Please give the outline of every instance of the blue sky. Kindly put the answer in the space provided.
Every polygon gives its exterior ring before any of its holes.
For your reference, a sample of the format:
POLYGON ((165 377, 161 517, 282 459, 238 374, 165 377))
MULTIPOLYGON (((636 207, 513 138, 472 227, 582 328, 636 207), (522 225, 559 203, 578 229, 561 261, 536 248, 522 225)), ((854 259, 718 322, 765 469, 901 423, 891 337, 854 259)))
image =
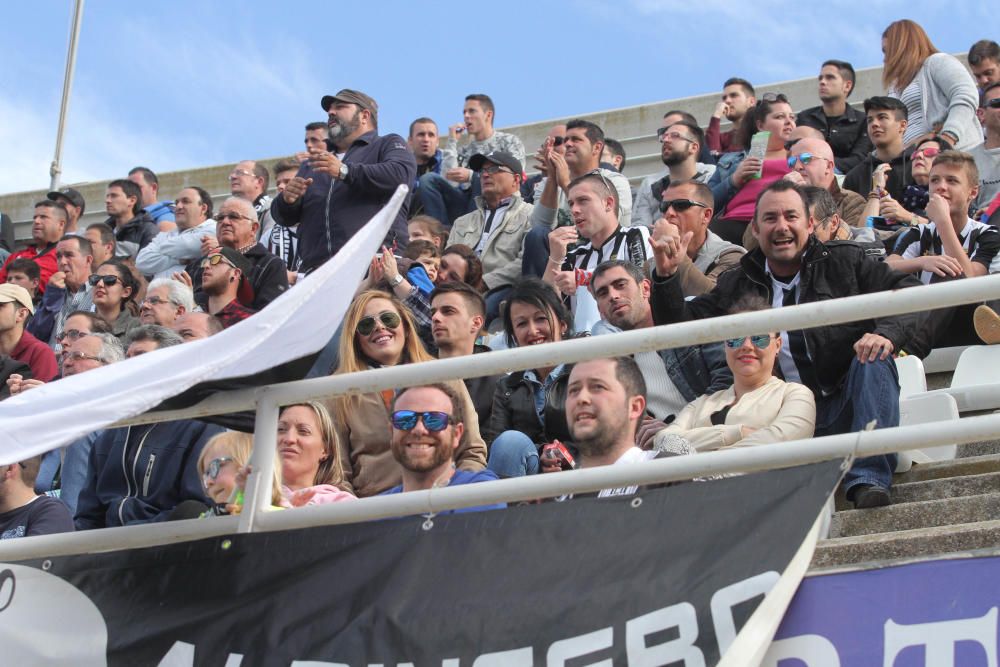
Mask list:
MULTIPOLYGON (((63 158, 65 183, 117 177, 139 163, 160 172, 289 154, 301 148, 304 123, 325 118, 318 104, 322 95, 348 86, 366 91, 380 103, 380 131, 405 133, 410 119, 427 114, 443 126, 460 121, 463 96, 485 91, 497 102, 499 126, 522 123, 711 92, 728 76, 740 75, 758 84, 815 75, 822 59, 845 58, 859 68, 881 64, 880 33, 890 21, 909 17, 923 24, 940 50, 963 53, 978 38, 1000 39, 982 30, 1000 26, 991 3, 892 2, 875 0, 857 4, 852 12, 834 11, 842 3, 758 2, 753 5, 722 0, 589 0, 486 3, 378 1, 223 2, 91 0, 86 4, 63 158)), ((0 193, 48 187, 72 8, 71 0, 7 4, 0 39, 0 193)))

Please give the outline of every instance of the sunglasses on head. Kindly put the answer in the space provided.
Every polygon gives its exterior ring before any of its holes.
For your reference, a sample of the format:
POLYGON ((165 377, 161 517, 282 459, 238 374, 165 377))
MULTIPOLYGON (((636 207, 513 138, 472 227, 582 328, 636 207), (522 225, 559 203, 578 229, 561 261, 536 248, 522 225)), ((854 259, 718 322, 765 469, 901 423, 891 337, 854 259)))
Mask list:
MULTIPOLYGON (((771 342, 771 334, 751 335, 749 338, 754 346, 762 350, 767 348, 771 342)), ((725 342, 726 346, 731 349, 736 349, 742 347, 744 342, 748 337, 743 337, 728 339, 725 342)))
POLYGON ((202 268, 209 266, 215 266, 222 262, 224 262, 232 268, 238 268, 221 253, 217 253, 208 256, 202 259, 200 264, 202 268))
POLYGON ((95 286, 99 283, 103 282, 106 287, 110 287, 119 282, 121 282, 121 278, 114 275, 104 275, 92 274, 88 279, 88 281, 91 286, 95 286))
POLYGON ((784 94, 780 93, 767 93, 761 98, 761 102, 772 103, 779 102, 784 103, 788 103, 788 98, 784 94))
POLYGON ((933 158, 938 155, 942 150, 938 147, 934 146, 930 146, 925 148, 914 151, 913 156, 915 158, 922 156, 928 158, 933 158))
POLYGON ((695 206, 704 208, 708 208, 706 204, 688 199, 673 199, 671 200, 664 200, 660 202, 659 209, 661 213, 667 213, 671 207, 678 213, 682 213, 695 206))
POLYGON ((418 419, 422 420, 425 428, 429 431, 434 432, 439 432, 444 430, 452 422, 452 418, 448 413, 437 411, 432 411, 418 412, 410 410, 398 410, 393 413, 392 418, 392 424, 395 429, 403 431, 409 431, 416 427, 418 419))
MULTIPOLYGON (((377 315, 378 321, 380 321, 385 328, 390 329, 395 329, 400 325, 401 319, 399 315, 392 311, 383 311, 377 315)), ((360 319, 356 328, 357 333, 363 336, 367 336, 375 330, 376 322, 376 317, 371 316, 367 316, 360 319)))
POLYGON ((212 480, 216 480, 221 471, 221 469, 227 462, 233 461, 233 457, 221 457, 211 460, 206 466, 203 474, 203 478, 207 478, 212 480))
POLYGON ((801 162, 805 166, 809 164, 812 160, 817 159, 821 160, 826 159, 807 152, 803 152, 797 156, 789 156, 787 159, 787 164, 789 169, 793 169, 797 161, 801 162))

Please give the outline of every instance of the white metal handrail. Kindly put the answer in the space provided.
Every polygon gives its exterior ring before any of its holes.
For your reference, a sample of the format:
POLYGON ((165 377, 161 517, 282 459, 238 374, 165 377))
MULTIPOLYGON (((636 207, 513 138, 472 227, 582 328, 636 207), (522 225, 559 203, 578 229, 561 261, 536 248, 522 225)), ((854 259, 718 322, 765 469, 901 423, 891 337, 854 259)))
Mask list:
MULTIPOLYGON (((255 532, 280 531, 324 525, 346 524, 372 520, 439 512, 450 509, 519 501, 635 485, 654 484, 731 473, 749 473, 847 457, 889 453, 914 447, 973 442, 1000 435, 1000 415, 992 414, 951 421, 860 432, 661 459, 640 463, 624 464, 377 497, 286 511, 259 513, 251 526, 255 532)), ((154 546, 187 540, 227 536, 240 531, 241 517, 219 517, 8 540, 0 543, 0 562, 154 546)))

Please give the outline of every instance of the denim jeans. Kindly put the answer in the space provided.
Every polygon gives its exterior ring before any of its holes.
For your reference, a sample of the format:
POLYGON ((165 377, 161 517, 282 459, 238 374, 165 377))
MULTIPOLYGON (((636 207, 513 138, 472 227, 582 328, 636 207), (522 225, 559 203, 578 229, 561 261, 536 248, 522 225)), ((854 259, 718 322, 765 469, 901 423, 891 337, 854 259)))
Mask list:
MULTIPOLYGON (((892 357, 862 364, 856 358, 852 361, 845 383, 837 393, 817 399, 817 414, 815 436, 822 436, 863 431, 868 423, 874 420, 878 429, 899 426, 899 389, 898 374, 892 357)), ((849 495, 852 488, 860 484, 876 485, 886 489, 890 487, 897 458, 895 454, 858 458, 844 477, 843 488, 849 495)))
POLYGON ((487 468, 502 478, 506 478, 537 474, 539 470, 539 460, 537 447, 524 433, 513 430, 503 431, 491 444, 487 468))
POLYGON ((417 193, 423 205, 424 213, 438 220, 447 227, 451 226, 457 218, 475 209, 475 198, 481 191, 478 174, 474 174, 472 184, 469 189, 462 189, 454 186, 442 176, 433 172, 429 172, 420 177, 417 193))
POLYGON ((535 226, 525 235, 522 259, 522 275, 541 278, 544 274, 550 253, 548 241, 548 236, 551 230, 544 226, 535 226))

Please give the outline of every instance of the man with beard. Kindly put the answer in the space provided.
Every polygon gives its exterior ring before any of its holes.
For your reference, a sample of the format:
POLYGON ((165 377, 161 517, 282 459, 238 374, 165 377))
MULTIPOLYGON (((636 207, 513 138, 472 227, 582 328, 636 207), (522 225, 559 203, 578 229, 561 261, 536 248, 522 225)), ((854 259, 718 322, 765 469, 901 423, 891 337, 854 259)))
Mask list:
POLYGON ((664 115, 657 136, 661 144, 661 159, 666 168, 643 179, 637 190, 632 213, 632 224, 651 227, 659 216, 658 212, 662 192, 672 179, 685 180, 692 178, 706 184, 716 169, 706 145, 703 132, 694 117, 689 113, 678 110, 671 110, 664 115), (684 128, 678 128, 689 138, 697 140, 700 144, 699 150, 695 154, 693 172, 687 158, 690 143, 666 136, 668 132, 673 133, 669 128, 684 121, 687 128, 699 128, 696 133, 688 134, 684 128), (653 185, 657 186, 657 193, 653 192, 653 185))
MULTIPOLYGON (((252 267, 244 274, 252 288, 252 301, 247 304, 256 311, 261 310, 288 288, 288 278, 285 264, 256 240, 259 226, 256 212, 251 202, 242 198, 230 197, 221 206, 217 217, 217 238, 207 235, 202 241, 202 252, 206 257, 220 246, 236 250, 246 258, 252 267)), ((196 303, 203 308, 208 306, 208 298, 202 287, 202 270, 201 259, 191 263, 188 269, 196 303)), ((174 274, 183 279, 183 274, 174 274)))
MULTIPOLYGON (((641 372, 632 357, 617 357, 580 362, 573 367, 568 380, 565 408, 567 424, 579 453, 577 460, 581 468, 646 461, 657 457, 657 452, 643 450, 635 445, 637 430, 646 408, 646 386, 641 372)), ((632 486, 616 489, 605 489, 597 493, 599 497, 633 494, 639 487, 632 486)))
MULTIPOLYGON (((464 429, 463 402, 450 387, 442 383, 403 389, 393 399, 391 414, 392 437, 391 452, 402 469, 402 484, 385 491, 382 495, 496 480, 497 476, 488 469, 474 472, 456 469, 454 460, 464 429)), ((454 512, 462 512, 501 508, 506 506, 501 504, 460 509, 454 512)))
MULTIPOLYGON (((285 226, 298 225, 300 272, 308 274, 331 257, 389 201, 399 185, 412 186, 416 173, 416 162, 404 139, 397 134, 377 135, 378 105, 372 98, 359 91, 345 89, 332 96, 324 96, 320 104, 329 116, 330 140, 336 152, 312 151, 308 160, 272 204, 271 213, 276 223, 285 226)), ((390 249, 398 241, 405 245, 407 233, 408 202, 404 201, 384 242, 390 249)))
POLYGON ((237 296, 242 292, 247 300, 252 291, 248 291, 247 276, 253 268, 248 259, 235 249, 220 246, 202 260, 202 289, 207 296, 207 311, 217 318, 227 328, 251 316, 255 312, 245 306, 237 296))
POLYGON ((717 157, 722 154, 747 148, 736 144, 736 138, 739 134, 740 125, 748 111, 756 105, 755 91, 753 87, 747 80, 733 76, 725 82, 722 96, 713 113, 706 132, 706 140, 713 155, 717 157), (732 123, 732 128, 725 132, 721 132, 721 120, 723 116, 732 123))
POLYGON ((821 131, 834 156, 836 168, 844 175, 864 159, 872 148, 867 133, 867 121, 864 113, 850 106, 847 100, 855 86, 855 70, 850 63, 838 60, 828 60, 822 64, 818 80, 818 93, 822 105, 801 111, 797 118, 797 125, 812 127, 821 131))

